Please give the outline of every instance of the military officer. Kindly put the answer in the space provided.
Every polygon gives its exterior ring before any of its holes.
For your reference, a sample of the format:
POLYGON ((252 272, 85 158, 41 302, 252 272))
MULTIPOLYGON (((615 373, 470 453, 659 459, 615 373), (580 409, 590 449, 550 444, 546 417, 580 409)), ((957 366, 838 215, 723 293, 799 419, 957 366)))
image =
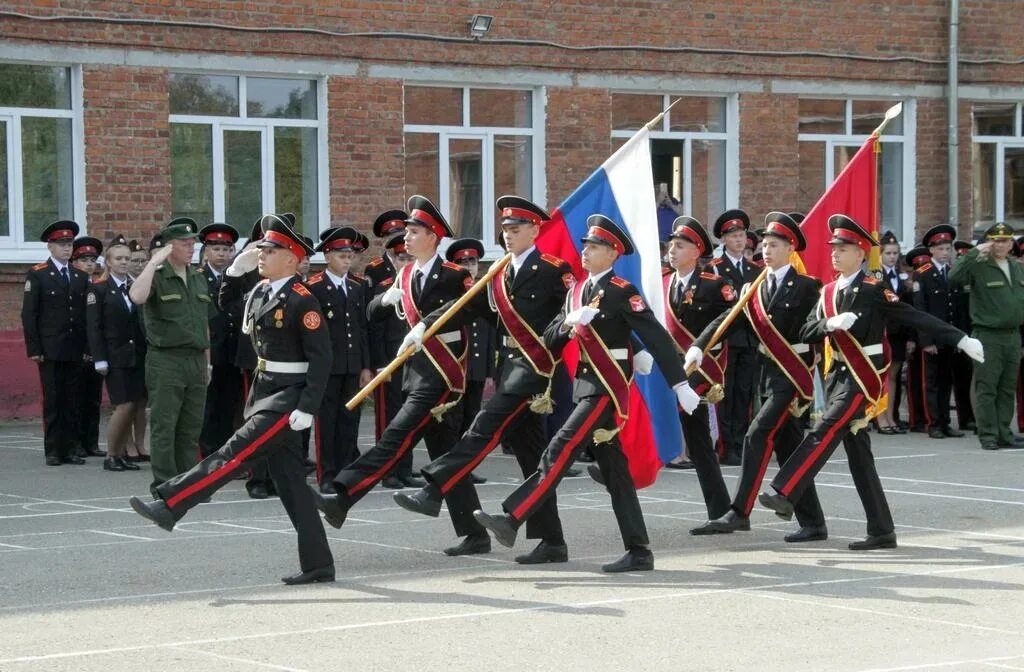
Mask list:
POLYGON ((582 352, 572 396, 576 405, 569 418, 542 454, 539 468, 502 503, 504 514, 492 515, 479 510, 475 515, 504 546, 513 546, 519 527, 547 501, 581 449, 590 442, 601 472, 601 478, 609 492, 626 552, 619 560, 602 566, 606 573, 653 570, 654 560, 637 494, 617 435, 621 419, 628 415, 629 382, 633 375, 634 363, 630 346, 632 332, 637 334, 672 387, 685 411, 693 413, 700 399, 690 388, 671 338, 648 307, 637 289, 629 282, 615 275, 611 265, 622 255, 632 254, 634 247, 629 237, 611 220, 599 214, 588 217, 588 232, 583 238, 582 264, 590 276, 571 290, 561 312, 544 331, 545 344, 552 353, 560 354, 571 338, 576 340, 582 352))
POLYGON ((280 217, 263 217, 265 235, 255 248, 240 254, 232 264, 234 278, 257 267, 263 279, 249 296, 243 314, 243 333, 251 340, 258 355, 257 373, 245 409, 245 422, 224 445, 193 468, 158 486, 155 501, 147 502, 133 496, 130 501, 133 510, 169 532, 188 511, 231 481, 236 474, 259 462, 267 462, 282 503, 297 532, 300 572, 282 579, 288 585, 334 581, 336 571, 323 527, 307 489, 299 432, 311 426, 330 373, 332 356, 329 334, 317 301, 298 278, 298 262, 313 251, 280 217))
POLYGON ((21 318, 28 357, 39 365, 42 390, 45 462, 50 466, 58 466, 64 463, 83 464, 84 460, 75 453, 80 423, 79 407, 76 397, 86 344, 85 317, 85 302, 89 279, 85 273, 69 266, 74 240, 79 231, 78 223, 68 220, 60 220, 49 225, 41 233, 40 240, 46 243, 50 256, 46 261, 32 266, 26 276, 21 318))
POLYGON ((889 363, 887 350, 882 342, 888 323, 913 327, 920 333, 927 331, 937 345, 954 345, 978 360, 984 360, 982 345, 945 322, 900 301, 896 293, 862 271, 862 266, 875 242, 872 236, 851 218, 837 213, 828 220, 832 262, 840 277, 825 286, 817 307, 800 331, 803 342, 817 343, 828 339, 834 352, 830 370, 826 372, 826 407, 822 416, 777 473, 769 489, 761 493, 759 501, 785 519, 792 518, 795 503, 805 493, 840 441, 844 443, 850 472, 867 517, 867 538, 849 544, 850 551, 897 547, 892 518, 871 452, 869 432, 863 431, 879 410, 878 406, 884 395, 884 375, 889 363))
POLYGON ((1019 447, 1024 441, 1013 435, 1010 426, 1014 411, 1014 402, 1021 348, 1020 328, 1024 321, 1024 268, 1011 258, 1014 230, 1000 221, 986 230, 985 241, 957 260, 951 276, 951 281, 971 287, 970 316, 975 335, 984 345, 985 361, 975 364, 974 382, 977 403, 976 410, 978 437, 983 449, 994 450, 1000 447, 1019 447))
MULTIPOLYGON (((93 364, 94 358, 87 339, 82 369, 78 378, 77 402, 80 407, 79 415, 80 419, 77 453, 80 457, 95 456, 106 456, 105 452, 99 450, 98 444, 103 381, 103 377, 96 371, 93 364)), ((97 261, 103 250, 103 243, 94 237, 84 236, 74 240, 71 262, 71 266, 86 274, 91 284, 96 271, 97 261)))

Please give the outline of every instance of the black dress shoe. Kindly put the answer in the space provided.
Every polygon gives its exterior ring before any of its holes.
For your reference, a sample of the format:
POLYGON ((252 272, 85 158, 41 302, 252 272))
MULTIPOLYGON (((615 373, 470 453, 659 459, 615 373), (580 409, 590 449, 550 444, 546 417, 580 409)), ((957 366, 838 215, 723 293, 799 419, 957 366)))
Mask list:
POLYGON ((85 456, 100 457, 106 457, 107 455, 106 451, 102 451, 97 448, 89 448, 84 450, 85 456))
POLYGON ((828 536, 826 525, 820 526, 802 526, 797 531, 784 536, 784 542, 794 543, 820 541, 827 540, 828 536))
POLYGON ((77 455, 72 455, 72 456, 61 458, 62 463, 68 464, 81 465, 85 464, 85 459, 77 455))
POLYGON ((648 549, 641 549, 635 548, 628 551, 617 561, 603 565, 601 570, 607 573, 618 573, 638 571, 650 571, 654 569, 654 562, 653 553, 648 549))
POLYGON ((381 482, 382 487, 389 489, 401 489, 404 487, 404 483, 396 476, 392 475, 384 478, 381 482))
POLYGON ((951 427, 947 426, 942 428, 942 432, 946 437, 955 438, 959 438, 965 436, 964 432, 956 430, 951 427))
POLYGON ((146 502, 137 497, 131 497, 129 501, 131 506, 135 512, 153 522, 166 531, 172 531, 176 522, 172 513, 166 504, 161 500, 146 502))
POLYGON ((423 488, 426 484, 426 480, 421 477, 410 474, 406 474, 404 475, 399 475, 398 478, 404 486, 402 487, 417 488, 423 488))
POLYGON ((247 488, 249 498, 261 500, 269 498, 270 495, 267 488, 261 484, 255 484, 247 488))
POLYGON ((984 450, 989 450, 993 451, 998 450, 999 447, 996 442, 990 441, 981 441, 981 448, 984 450))
POLYGON ((335 582, 335 568, 333 564, 325 567, 315 569, 288 576, 281 579, 284 584, 289 585, 299 585, 323 582, 335 582))
POLYGON ((103 470, 118 472, 122 472, 126 470, 125 466, 115 457, 106 457, 103 462, 103 470))
POLYGON ((689 460, 681 460, 679 461, 671 461, 665 464, 664 466, 669 469, 682 470, 691 470, 696 468, 693 462, 689 460))
POLYGON ((564 563, 568 561, 568 551, 566 543, 553 543, 543 540, 529 553, 519 555, 514 558, 516 563, 529 565, 536 564, 559 563, 564 563))
POLYGON ((897 541, 895 533, 890 533, 876 536, 869 535, 862 541, 851 542, 848 546, 849 550, 858 551, 881 549, 892 549, 897 547, 897 541))
POLYGON ((330 495, 337 494, 336 488, 331 481, 327 480, 319 484, 319 490, 321 494, 330 495))
POLYGON ((480 476, 478 476, 475 472, 471 472, 470 479, 473 484, 483 484, 487 482, 487 478, 480 476))
POLYGON ((490 531, 498 542, 507 547, 512 547, 515 542, 518 530, 513 524, 513 519, 508 514, 491 515, 481 510, 476 510, 473 514, 475 520, 490 531))
POLYGON ((574 467, 568 467, 564 472, 564 478, 571 478, 580 476, 581 472, 580 470, 574 467))
POLYGON ((47 466, 59 466, 63 464, 61 458, 53 456, 48 456, 44 459, 47 466))
POLYGON ((586 470, 591 479, 595 482, 601 485, 606 485, 602 474, 600 468, 597 464, 587 464, 586 470))
POLYGON ((731 533, 735 531, 747 531, 751 530, 749 518, 740 514, 731 508, 727 513, 716 519, 709 521, 700 527, 689 531, 694 535, 724 533, 731 533), (699 530, 709 530, 707 531, 697 531, 699 530))
POLYGON ((792 519, 794 511, 793 504, 785 497, 780 494, 765 491, 760 493, 758 499, 762 505, 774 511, 778 517, 788 521, 792 519))
POLYGON ((128 462, 122 457, 116 457, 115 460, 126 470, 135 471, 139 471, 141 468, 136 464, 128 462))
POLYGON ((934 428, 928 430, 928 434, 929 438, 936 439, 942 439, 946 438, 945 432, 940 428, 934 428))
POLYGON ((485 533, 478 535, 471 535, 464 538, 459 544, 444 549, 444 553, 449 556, 459 556, 490 553, 491 549, 491 541, 489 536, 485 533))
POLYGON ((310 485, 309 489, 313 496, 314 502, 319 511, 324 512, 324 517, 327 523, 336 529, 340 529, 344 523, 347 515, 347 510, 341 506, 338 500, 338 495, 325 495, 319 492, 317 488, 310 485))
MULTIPOLYGON (((413 493, 406 493, 400 492, 393 495, 394 501, 404 509, 417 513, 435 518, 439 516, 443 499, 440 495, 440 492, 435 493, 431 491, 430 486, 419 489, 413 493)), ((432 489, 437 491, 436 487, 432 489)))

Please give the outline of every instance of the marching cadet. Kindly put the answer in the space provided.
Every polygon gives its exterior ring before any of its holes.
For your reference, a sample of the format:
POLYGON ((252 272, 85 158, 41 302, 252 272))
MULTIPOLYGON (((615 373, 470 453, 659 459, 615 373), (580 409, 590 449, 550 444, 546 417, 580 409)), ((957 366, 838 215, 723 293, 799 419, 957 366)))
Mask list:
MULTIPOLYGON (((408 396, 374 447, 339 472, 333 481, 337 495, 325 495, 313 488, 314 496, 328 523, 337 529, 342 526, 349 509, 391 472, 406 453, 422 438, 432 459, 436 459, 448 451, 456 440, 462 412, 460 398, 465 389, 465 358, 467 343, 465 329, 442 332, 422 343, 422 349, 405 361, 402 386, 408 396)), ((405 237, 406 249, 416 260, 402 269, 395 284, 391 284, 371 301, 368 312, 372 319, 380 319, 384 312, 396 311, 421 338, 426 326, 421 326, 424 315, 462 295, 474 282, 465 270, 440 258, 436 250, 443 237, 452 237, 452 231, 442 215, 428 199, 418 195, 409 198, 405 237)), ((445 549, 446 555, 466 555, 490 552, 490 538, 472 515, 480 504, 472 483, 463 480, 444 494, 456 535, 465 538, 458 545, 445 549)), ((415 339, 411 330, 399 347, 399 352, 414 345, 415 339)))
POLYGON ((307 488, 298 432, 311 426, 331 370, 331 343, 317 300, 299 280, 297 269, 299 261, 313 250, 277 216, 263 217, 265 236, 252 248, 239 255, 227 270, 229 277, 237 277, 257 267, 263 279, 249 296, 243 311, 243 331, 253 343, 258 356, 257 372, 245 410, 245 422, 222 447, 187 472, 177 475, 157 487, 155 501, 147 502, 133 496, 129 504, 139 514, 169 532, 189 510, 231 481, 237 473, 266 460, 282 503, 297 532, 300 572, 281 579, 288 585, 334 581, 335 571, 332 555, 323 528, 307 488))
MULTIPOLYGON (((959 429, 963 431, 975 431, 977 427, 972 396, 972 383, 974 375, 974 368, 972 360, 959 351, 953 353, 952 388, 959 429)), ((952 279, 950 286, 953 299, 953 326, 968 334, 974 333, 971 317, 971 285, 952 279)), ((953 258, 950 263, 952 268, 956 260, 974 247, 969 241, 955 240, 953 244, 954 251, 953 258)))
POLYGON ((212 223, 199 230, 199 239, 205 250, 205 262, 200 270, 206 276, 211 302, 215 308, 209 320, 211 370, 199 443, 202 456, 206 457, 224 444, 234 431, 236 418, 244 401, 241 373, 233 361, 238 345, 239 335, 234 316, 219 306, 218 299, 224 272, 233 259, 238 233, 230 224, 212 223))
MULTIPOLYGON (((730 330, 743 320, 751 327, 760 344, 759 348, 761 377, 758 391, 763 401, 745 437, 740 479, 729 511, 719 518, 710 520, 705 526, 717 532, 749 531, 749 516, 773 451, 779 464, 783 464, 803 438, 800 417, 813 400, 813 378, 814 354, 807 344, 800 342, 800 330, 819 298, 819 281, 799 273, 790 265, 791 253, 805 250, 806 242, 799 226, 788 214, 772 211, 765 218, 766 227, 762 249, 769 274, 744 307, 743 316, 730 324, 730 330)), ((812 481, 794 504, 800 529, 784 537, 786 542, 803 542, 827 539, 825 519, 812 481)), ((686 354, 685 365, 701 364, 704 358, 703 352, 715 331, 725 318, 723 313, 703 330, 686 354)))
MULTIPOLYGON (((893 327, 886 330, 892 361, 887 378, 887 387, 890 404, 878 418, 878 432, 884 435, 903 434, 907 431, 900 426, 898 413, 902 394, 902 370, 908 354, 911 332, 903 327, 893 327)), ((900 300, 910 304, 913 300, 912 284, 907 273, 902 272, 899 266, 900 254, 900 243, 892 231, 885 231, 879 241, 881 249, 880 257, 881 269, 873 274, 881 283, 899 296, 900 300)))
MULTIPOLYGON (((907 387, 906 392, 908 412, 908 428, 910 432, 925 432, 927 427, 925 400, 927 396, 923 371, 924 367, 924 353, 917 345, 917 336, 913 330, 904 330, 908 332, 907 357, 907 387)), ((930 262, 931 257, 927 247, 917 246, 909 251, 904 258, 905 263, 910 269, 915 270, 930 262)), ((911 286, 911 291, 909 303, 913 304, 913 291, 911 286)))
POLYGON ((107 269, 106 277, 94 282, 88 290, 86 313, 89 347, 95 372, 105 380, 109 399, 114 408, 108 423, 107 456, 103 464, 103 470, 118 472, 139 470, 140 466, 127 460, 127 445, 131 437, 139 405, 145 406, 145 364, 146 342, 140 310, 129 298, 128 292, 131 282, 128 273, 130 262, 130 248, 123 236, 118 235, 107 245, 105 258, 107 269))
MULTIPOLYGON (((924 234, 923 243, 929 250, 932 260, 915 271, 913 277, 914 307, 952 326, 955 294, 949 284, 950 263, 956 231, 954 227, 943 224, 932 227, 924 234)), ((923 388, 925 392, 927 430, 930 438, 963 437, 963 432, 952 428, 950 424, 949 409, 952 390, 952 378, 954 349, 950 347, 939 347, 930 333, 918 332, 918 347, 923 351, 923 388)))
POLYGON ((872 247, 877 245, 870 234, 848 216, 837 214, 829 218, 831 259, 839 278, 824 287, 817 307, 801 330, 801 340, 816 344, 827 339, 834 353, 826 379, 826 407, 822 416, 777 473, 769 489, 761 493, 758 501, 784 519, 790 519, 794 511, 793 502, 799 501, 841 440, 844 444, 852 477, 867 517, 867 538, 849 544, 850 551, 897 547, 892 518, 872 456, 869 432, 863 431, 877 411, 884 394, 884 376, 889 364, 887 350, 882 341, 888 323, 912 327, 920 333, 927 332, 937 345, 954 345, 979 361, 984 361, 982 345, 945 322, 900 301, 897 294, 860 270, 872 247))
POLYGON ((1024 268, 1010 257, 1014 232, 1006 223, 993 224, 986 232, 984 242, 966 252, 954 265, 951 280, 971 288, 970 317, 975 334, 984 346, 985 361, 976 364, 974 377, 978 436, 982 449, 989 450, 1023 445, 1021 439, 1013 435, 1010 425, 1014 412, 1014 403, 1021 346, 1020 329, 1024 321, 1024 268))
POLYGON ((49 466, 58 466, 63 463, 84 464, 84 460, 76 454, 80 422, 79 407, 76 397, 86 344, 85 317, 85 302, 89 279, 86 274, 68 265, 72 254, 74 237, 79 233, 79 224, 68 220, 59 220, 46 227, 40 235, 40 240, 46 243, 50 256, 45 262, 33 266, 27 273, 21 317, 28 357, 39 365, 42 389, 45 462, 49 466))
POLYGON ((354 256, 353 247, 360 235, 352 226, 330 228, 321 233, 321 240, 316 250, 324 253, 328 268, 308 278, 307 285, 318 300, 327 323, 333 350, 333 364, 315 424, 317 479, 321 492, 334 493, 332 482, 340 469, 352 462, 359 455, 358 444, 361 407, 349 412, 344 404, 373 378, 370 369, 367 321, 368 289, 362 277, 350 271, 354 256))
MULTIPOLYGON (((728 360, 725 372, 724 399, 718 405, 723 447, 722 464, 740 465, 744 438, 750 422, 752 397, 757 378, 756 364, 757 340, 748 326, 744 325, 732 333, 728 341, 728 360)), ((710 270, 725 279, 737 293, 743 285, 754 281, 761 269, 744 258, 744 252, 748 239, 749 217, 743 210, 733 209, 725 212, 717 218, 713 226, 714 236, 722 241, 724 247, 722 255, 711 260, 708 265, 710 270)))
MULTIPOLYGON (((94 368, 94 357, 86 340, 82 369, 78 378, 77 402, 79 406, 79 431, 77 447, 77 453, 80 457, 95 456, 106 456, 105 452, 99 450, 98 444, 103 381, 103 377, 94 368)), ((85 274, 91 286, 97 265, 97 261, 103 250, 102 242, 93 237, 84 236, 76 239, 73 243, 71 266, 85 274)))
MULTIPOLYGON (((590 442, 609 494, 626 551, 623 557, 602 567, 606 573, 653 570, 654 560, 637 494, 617 434, 628 413, 629 383, 633 376, 634 360, 630 349, 631 335, 635 331, 676 393, 677 399, 686 412, 692 413, 700 401, 698 395, 690 389, 673 342, 631 282, 615 276, 611 266, 622 255, 633 254, 634 246, 626 233, 604 215, 591 215, 583 241, 582 264, 590 277, 571 289, 561 312, 544 331, 545 344, 552 353, 560 353, 573 337, 580 347, 581 357, 576 373, 573 398, 576 405, 569 418, 541 455, 540 467, 502 503, 504 514, 492 515, 479 510, 475 516, 503 545, 511 547, 523 522, 528 520, 550 497, 579 452, 590 442)), ((635 362, 649 369, 652 359, 644 358, 635 362)))
MULTIPOLYGON (((551 216, 534 203, 516 196, 503 196, 495 202, 501 214, 502 241, 513 259, 503 271, 491 281, 487 292, 480 292, 469 306, 453 318, 453 325, 468 319, 474 314, 481 315, 475 322, 495 319, 499 337, 497 389, 450 451, 423 469, 428 485, 414 494, 396 493, 394 501, 408 510, 436 517, 444 494, 470 477, 472 471, 502 440, 513 449, 524 476, 529 477, 537 471, 543 451, 548 442, 544 414, 549 411, 550 388, 558 361, 541 336, 544 330, 559 314, 573 279, 570 266, 566 262, 538 251, 534 242, 551 216)), ((514 559, 521 564, 568 562, 568 552, 557 510, 556 499, 553 492, 527 521, 527 538, 541 540, 533 550, 514 559)), ((443 311, 443 306, 425 320, 431 324, 443 311)))

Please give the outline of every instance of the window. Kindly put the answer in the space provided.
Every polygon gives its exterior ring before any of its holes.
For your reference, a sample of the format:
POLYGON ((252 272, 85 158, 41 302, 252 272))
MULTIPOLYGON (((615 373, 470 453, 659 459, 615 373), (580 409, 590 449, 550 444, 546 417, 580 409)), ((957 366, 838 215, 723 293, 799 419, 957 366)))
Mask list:
MULTIPOLYGON (((898 100, 824 99, 799 99, 799 124, 798 129, 799 151, 798 183, 799 195, 795 208, 806 213, 816 202, 878 125, 882 123, 886 111, 898 100)), ((888 124, 880 137, 882 150, 878 162, 878 188, 881 231, 892 230, 905 248, 912 246, 915 240, 914 143, 915 110, 914 100, 904 100, 902 113, 888 124)))
POLYGON ((297 230, 315 239, 328 218, 326 179, 326 135, 317 80, 183 73, 171 73, 169 89, 170 102, 173 216, 190 216, 201 225, 214 221, 225 222, 235 227, 245 237, 258 216, 268 212, 293 212, 297 230))
POLYGON ((674 200, 674 208, 659 207, 660 238, 666 238, 677 212, 693 216, 710 230, 711 223, 738 199, 738 142, 736 132, 737 101, 734 95, 714 97, 612 93, 612 127, 613 149, 620 147, 628 138, 663 111, 673 105, 658 127, 651 131, 652 166, 655 184, 674 200))
POLYGON ((991 224, 1002 220, 1017 229, 1024 228, 1024 133, 1022 129, 1022 103, 978 103, 973 106, 972 179, 973 223, 975 239, 980 238, 991 224))
POLYGON ((544 191, 543 158, 543 105, 537 102, 538 95, 533 90, 419 86, 410 86, 404 89, 404 111, 406 196, 421 194, 433 200, 448 220, 458 237, 469 237, 483 240, 488 257, 500 256, 501 251, 497 241, 500 229, 494 204, 496 198, 510 193, 542 203, 544 191))
POLYGON ((78 83, 80 71, 71 67, 0 63, 0 261, 37 261, 43 244, 38 237, 46 226, 58 219, 76 219, 80 224, 85 220, 81 186, 83 181, 81 99, 78 83))

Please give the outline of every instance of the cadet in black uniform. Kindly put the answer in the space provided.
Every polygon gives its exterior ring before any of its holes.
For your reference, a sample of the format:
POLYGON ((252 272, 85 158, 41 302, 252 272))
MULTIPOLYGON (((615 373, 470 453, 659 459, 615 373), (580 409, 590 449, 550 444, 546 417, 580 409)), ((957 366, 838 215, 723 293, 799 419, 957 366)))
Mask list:
MULTIPOLYGON (((543 413, 558 359, 548 348, 542 337, 544 330, 561 311, 567 291, 573 284, 572 270, 566 262, 538 251, 534 243, 542 227, 551 218, 546 212, 526 199, 514 196, 503 196, 496 203, 501 213, 502 234, 505 247, 514 257, 502 273, 448 324, 457 325, 480 315, 473 323, 495 320, 500 340, 497 389, 449 452, 427 466, 422 472, 430 484, 415 494, 396 493, 394 500, 406 509, 432 516, 438 516, 442 496, 471 475, 472 471, 502 440, 513 449, 525 478, 535 473, 548 440, 543 413)), ((515 558, 521 565, 568 561, 568 552, 557 510, 556 498, 553 493, 527 521, 527 538, 541 540, 534 550, 515 558)), ((429 324, 440 316, 443 306, 426 318, 429 324)))
MULTIPOLYGON (((93 357, 87 339, 82 370, 79 375, 77 397, 80 409, 79 439, 76 452, 80 457, 95 456, 105 456, 105 452, 99 450, 98 444, 103 381, 103 377, 95 370, 93 357)), ((93 237, 84 236, 74 240, 71 263, 72 267, 86 274, 91 286, 96 269, 97 261, 103 250, 102 242, 93 237)))
MULTIPOLYGON (((901 434, 907 431, 900 426, 898 413, 902 395, 902 369, 910 354, 916 347, 915 337, 911 331, 899 326, 887 328, 887 338, 891 353, 892 361, 888 375, 888 385, 889 405, 883 414, 878 417, 878 432, 886 435, 901 434)), ((913 298, 912 283, 908 274, 900 269, 900 244, 894 233, 887 231, 880 238, 881 255, 881 268, 873 274, 885 287, 892 290, 901 300, 912 304, 913 298)))
MULTIPOLYGON (((815 279, 798 273, 790 264, 791 253, 805 250, 806 241, 797 223, 786 213, 774 212, 767 214, 762 250, 769 274, 744 308, 743 314, 731 324, 730 329, 745 321, 759 341, 760 394, 762 403, 745 436, 740 479, 729 511, 719 518, 710 520, 706 525, 719 533, 750 529, 749 516, 772 453, 780 464, 784 463, 803 438, 800 417, 813 400, 813 378, 814 354, 808 345, 800 342, 800 330, 819 299, 820 283, 815 279)), ((827 538, 827 528, 815 489, 811 482, 795 505, 800 530, 785 537, 786 542, 822 541, 827 538)), ((704 329, 687 353, 685 364, 702 363, 703 349, 726 316, 722 315, 704 329)))
POLYGON ((588 233, 583 239, 582 262, 590 277, 572 288, 562 311, 543 332, 546 346, 558 355, 574 337, 582 351, 572 397, 577 405, 541 457, 539 468, 502 503, 503 514, 491 515, 479 510, 475 515, 504 546, 513 546, 519 527, 539 509, 553 492, 581 449, 593 441, 592 449, 610 497, 627 553, 617 561, 603 566, 605 572, 652 571, 654 563, 638 497, 617 435, 621 419, 628 414, 629 382, 634 374, 630 335, 635 332, 654 358, 684 409, 692 414, 700 399, 689 387, 673 342, 632 284, 615 275, 611 267, 618 257, 635 251, 631 240, 615 223, 600 214, 588 217, 588 233))
POLYGON ((295 270, 303 256, 313 252, 279 217, 263 217, 265 235, 257 245, 259 253, 244 252, 243 268, 251 257, 258 256, 258 269, 264 279, 250 295, 243 313, 243 331, 253 342, 259 358, 256 377, 245 410, 246 421, 221 448, 188 471, 157 486, 158 499, 149 503, 134 497, 129 501, 135 511, 168 531, 192 508, 228 483, 239 472, 266 460, 283 504, 297 533, 301 572, 281 579, 286 585, 335 580, 333 559, 323 528, 307 488, 298 432, 311 426, 314 413, 318 410, 331 366, 331 347, 328 331, 316 299, 299 280, 295 270))
POLYGON ((332 482, 340 469, 352 462, 359 455, 358 444, 361 407, 351 411, 345 408, 346 402, 371 380, 366 312, 368 301, 368 289, 363 277, 349 271, 354 257, 353 246, 360 236, 355 229, 346 226, 328 229, 323 232, 317 251, 323 251, 328 268, 308 278, 307 285, 319 302, 328 326, 333 348, 333 363, 330 377, 316 420, 317 480, 322 493, 334 493, 332 482))
MULTIPOLYGON (((908 414, 908 427, 910 432, 924 432, 927 428, 925 401, 927 395, 926 391, 923 371, 924 363, 924 354, 917 344, 917 336, 913 329, 897 328, 908 332, 907 357, 906 391, 908 414)), ((931 257, 927 247, 919 246, 912 249, 905 255, 904 260, 907 266, 913 271, 930 262, 931 257)), ((909 297, 901 297, 902 300, 913 305, 913 291, 911 282, 909 297)))
POLYGON ((919 333, 928 332, 935 344, 954 345, 979 361, 984 360, 981 343, 942 321, 901 302, 897 294, 860 269, 875 242, 871 235, 850 218, 839 214, 829 218, 833 265, 841 277, 823 288, 821 300, 800 332, 803 342, 818 343, 828 338, 835 354, 825 380, 827 400, 823 415, 778 472, 771 484, 772 490, 760 493, 759 501, 785 519, 792 517, 794 503, 805 493, 840 441, 844 443, 850 472, 867 517, 867 539, 849 544, 850 551, 896 547, 896 539, 892 517, 875 466, 870 445, 870 434, 865 430, 885 392, 884 376, 889 363, 887 348, 883 342, 887 324, 893 323, 915 328, 919 333))
MULTIPOLYGON (((954 351, 953 356, 952 385, 953 397, 957 414, 958 429, 964 432, 977 430, 972 399, 972 383, 974 375, 973 361, 962 352, 954 351)), ((950 281, 950 289, 953 299, 953 326, 968 334, 973 332, 970 303, 972 286, 958 281, 950 281)), ((950 262, 950 268, 956 260, 975 246, 966 241, 955 240, 953 244, 954 250, 953 258, 950 262)))
MULTIPOLYGON (((314 489, 316 501, 331 525, 340 529, 350 508, 395 468, 396 464, 422 438, 432 459, 442 456, 455 443, 461 420, 460 398, 465 388, 465 360, 467 341, 465 330, 445 330, 421 344, 423 348, 405 362, 402 385, 407 395, 405 401, 374 447, 339 472, 334 481, 337 495, 324 495, 314 489)), ((409 198, 409 212, 405 234, 407 250, 417 260, 402 269, 397 282, 371 301, 368 311, 372 319, 381 319, 383 312, 396 311, 405 319, 411 330, 398 351, 417 345, 414 333, 418 333, 421 342, 425 328, 423 318, 431 311, 461 296, 474 282, 465 270, 440 258, 436 250, 441 240, 452 235, 449 225, 433 204, 421 195, 409 198)), ((473 518, 473 511, 479 507, 479 500, 471 483, 463 481, 444 494, 456 535, 466 538, 458 545, 445 549, 447 555, 464 555, 490 552, 490 539, 484 530, 473 518)))
POLYGON ((64 463, 83 464, 84 460, 76 454, 80 421, 79 406, 76 396, 86 346, 85 303, 89 279, 86 274, 68 265, 79 226, 74 221, 60 220, 46 227, 39 238, 47 244, 50 255, 48 260, 33 267, 27 272, 21 318, 28 357, 39 365, 42 393, 45 462, 51 467, 64 463))

